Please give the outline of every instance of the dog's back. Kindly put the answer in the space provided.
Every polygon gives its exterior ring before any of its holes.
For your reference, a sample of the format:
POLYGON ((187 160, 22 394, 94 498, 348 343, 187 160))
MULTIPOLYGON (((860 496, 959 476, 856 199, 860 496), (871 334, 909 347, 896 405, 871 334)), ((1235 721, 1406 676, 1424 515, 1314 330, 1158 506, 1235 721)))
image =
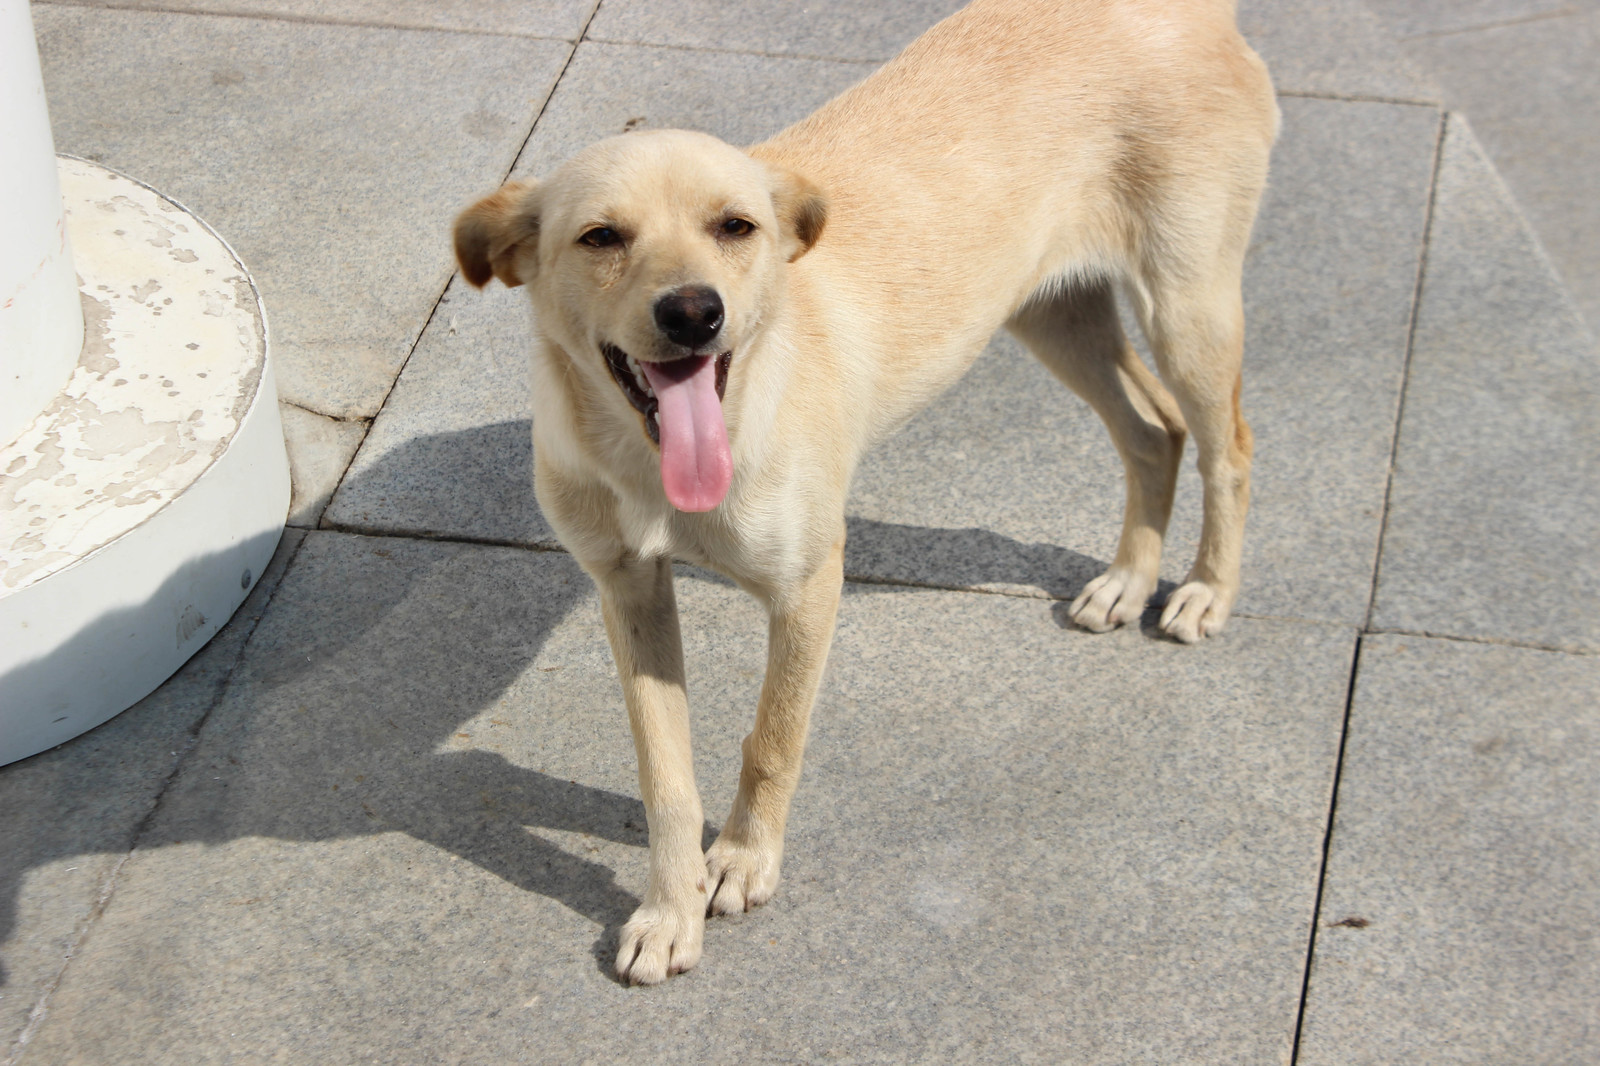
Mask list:
POLYGON ((826 190, 830 205, 828 227, 796 274, 828 279, 827 304, 874 304, 873 334, 859 338, 879 376, 872 390, 906 402, 884 406, 883 425, 891 427, 959 376, 971 354, 1035 291, 1083 278, 1124 275, 1136 284, 1163 250, 1149 236, 1214 229, 1211 220, 1244 217, 1231 230, 1247 234, 1265 176, 1278 113, 1265 66, 1236 31, 1230 0, 1134 0, 1064 3, 1057 0, 979 0, 932 28, 889 64, 806 119, 751 150, 753 155, 801 170, 826 190), (913 301, 899 298, 908 285, 925 293, 913 301))

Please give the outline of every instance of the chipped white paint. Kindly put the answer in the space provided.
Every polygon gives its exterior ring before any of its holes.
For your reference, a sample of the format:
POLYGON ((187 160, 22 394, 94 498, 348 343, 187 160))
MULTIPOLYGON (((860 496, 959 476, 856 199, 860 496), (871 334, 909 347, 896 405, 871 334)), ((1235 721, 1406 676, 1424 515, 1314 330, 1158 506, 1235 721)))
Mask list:
POLYGON ((233 438, 258 389, 266 343, 254 293, 244 269, 221 241, 183 209, 132 181, 83 161, 62 159, 61 172, 70 236, 80 258, 85 332, 81 355, 63 393, 0 456, 0 515, 5 515, 5 536, 0 536, 0 590, 17 591, 111 542, 158 512, 206 471, 233 438))
POLYGON ((0 145, 5 145, 0 167, 0 265, 0 445, 11 441, 31 422, 61 388, 77 362, 82 339, 82 319, 78 309, 78 289, 65 228, 51 134, 28 0, 0 0, 0 145))
POLYGON ((85 331, 80 357, 63 391, 13 443, 0 450, 0 765, 90 729, 146 695, 209 639, 239 605, 269 560, 280 534, 289 500, 288 472, 267 351, 265 319, 250 277, 226 244, 194 216, 140 183, 81 160, 61 159, 60 180, 81 286, 85 331))

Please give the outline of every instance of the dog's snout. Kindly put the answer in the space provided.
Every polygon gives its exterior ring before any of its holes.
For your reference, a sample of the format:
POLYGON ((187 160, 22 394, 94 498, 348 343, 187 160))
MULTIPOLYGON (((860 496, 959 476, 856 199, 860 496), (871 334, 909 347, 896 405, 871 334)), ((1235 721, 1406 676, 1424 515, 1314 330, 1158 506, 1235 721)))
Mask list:
POLYGON ((654 305, 654 316, 657 326, 673 343, 690 348, 700 348, 716 337, 724 320, 724 306, 718 293, 709 287, 699 286, 686 286, 660 297, 654 305))

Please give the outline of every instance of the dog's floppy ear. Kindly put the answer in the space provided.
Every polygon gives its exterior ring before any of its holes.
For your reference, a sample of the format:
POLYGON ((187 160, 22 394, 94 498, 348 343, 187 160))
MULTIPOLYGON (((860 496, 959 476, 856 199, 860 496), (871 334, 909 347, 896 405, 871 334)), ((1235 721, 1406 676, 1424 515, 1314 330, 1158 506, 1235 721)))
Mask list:
POLYGON ((773 174, 773 202, 784 236, 784 248, 786 260, 793 262, 810 250, 821 236, 827 220, 828 206, 826 196, 812 181, 787 168, 768 164, 773 174))
POLYGON ((454 250, 464 276, 472 285, 482 288, 492 277, 497 277, 508 287, 516 287, 531 279, 519 276, 517 264, 519 248, 528 242, 537 240, 540 225, 538 187, 531 182, 510 182, 465 210, 457 218, 454 228, 454 250))

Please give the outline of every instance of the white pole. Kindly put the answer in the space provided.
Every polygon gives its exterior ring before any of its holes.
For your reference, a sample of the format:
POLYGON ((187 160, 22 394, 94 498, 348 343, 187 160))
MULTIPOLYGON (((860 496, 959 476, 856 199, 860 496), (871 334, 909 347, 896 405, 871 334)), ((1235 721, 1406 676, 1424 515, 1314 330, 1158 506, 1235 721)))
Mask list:
POLYGON ((83 341, 83 321, 75 270, 67 240, 52 137, 28 0, 0 0, 0 447, 14 440, 54 400, 78 363, 83 341))

